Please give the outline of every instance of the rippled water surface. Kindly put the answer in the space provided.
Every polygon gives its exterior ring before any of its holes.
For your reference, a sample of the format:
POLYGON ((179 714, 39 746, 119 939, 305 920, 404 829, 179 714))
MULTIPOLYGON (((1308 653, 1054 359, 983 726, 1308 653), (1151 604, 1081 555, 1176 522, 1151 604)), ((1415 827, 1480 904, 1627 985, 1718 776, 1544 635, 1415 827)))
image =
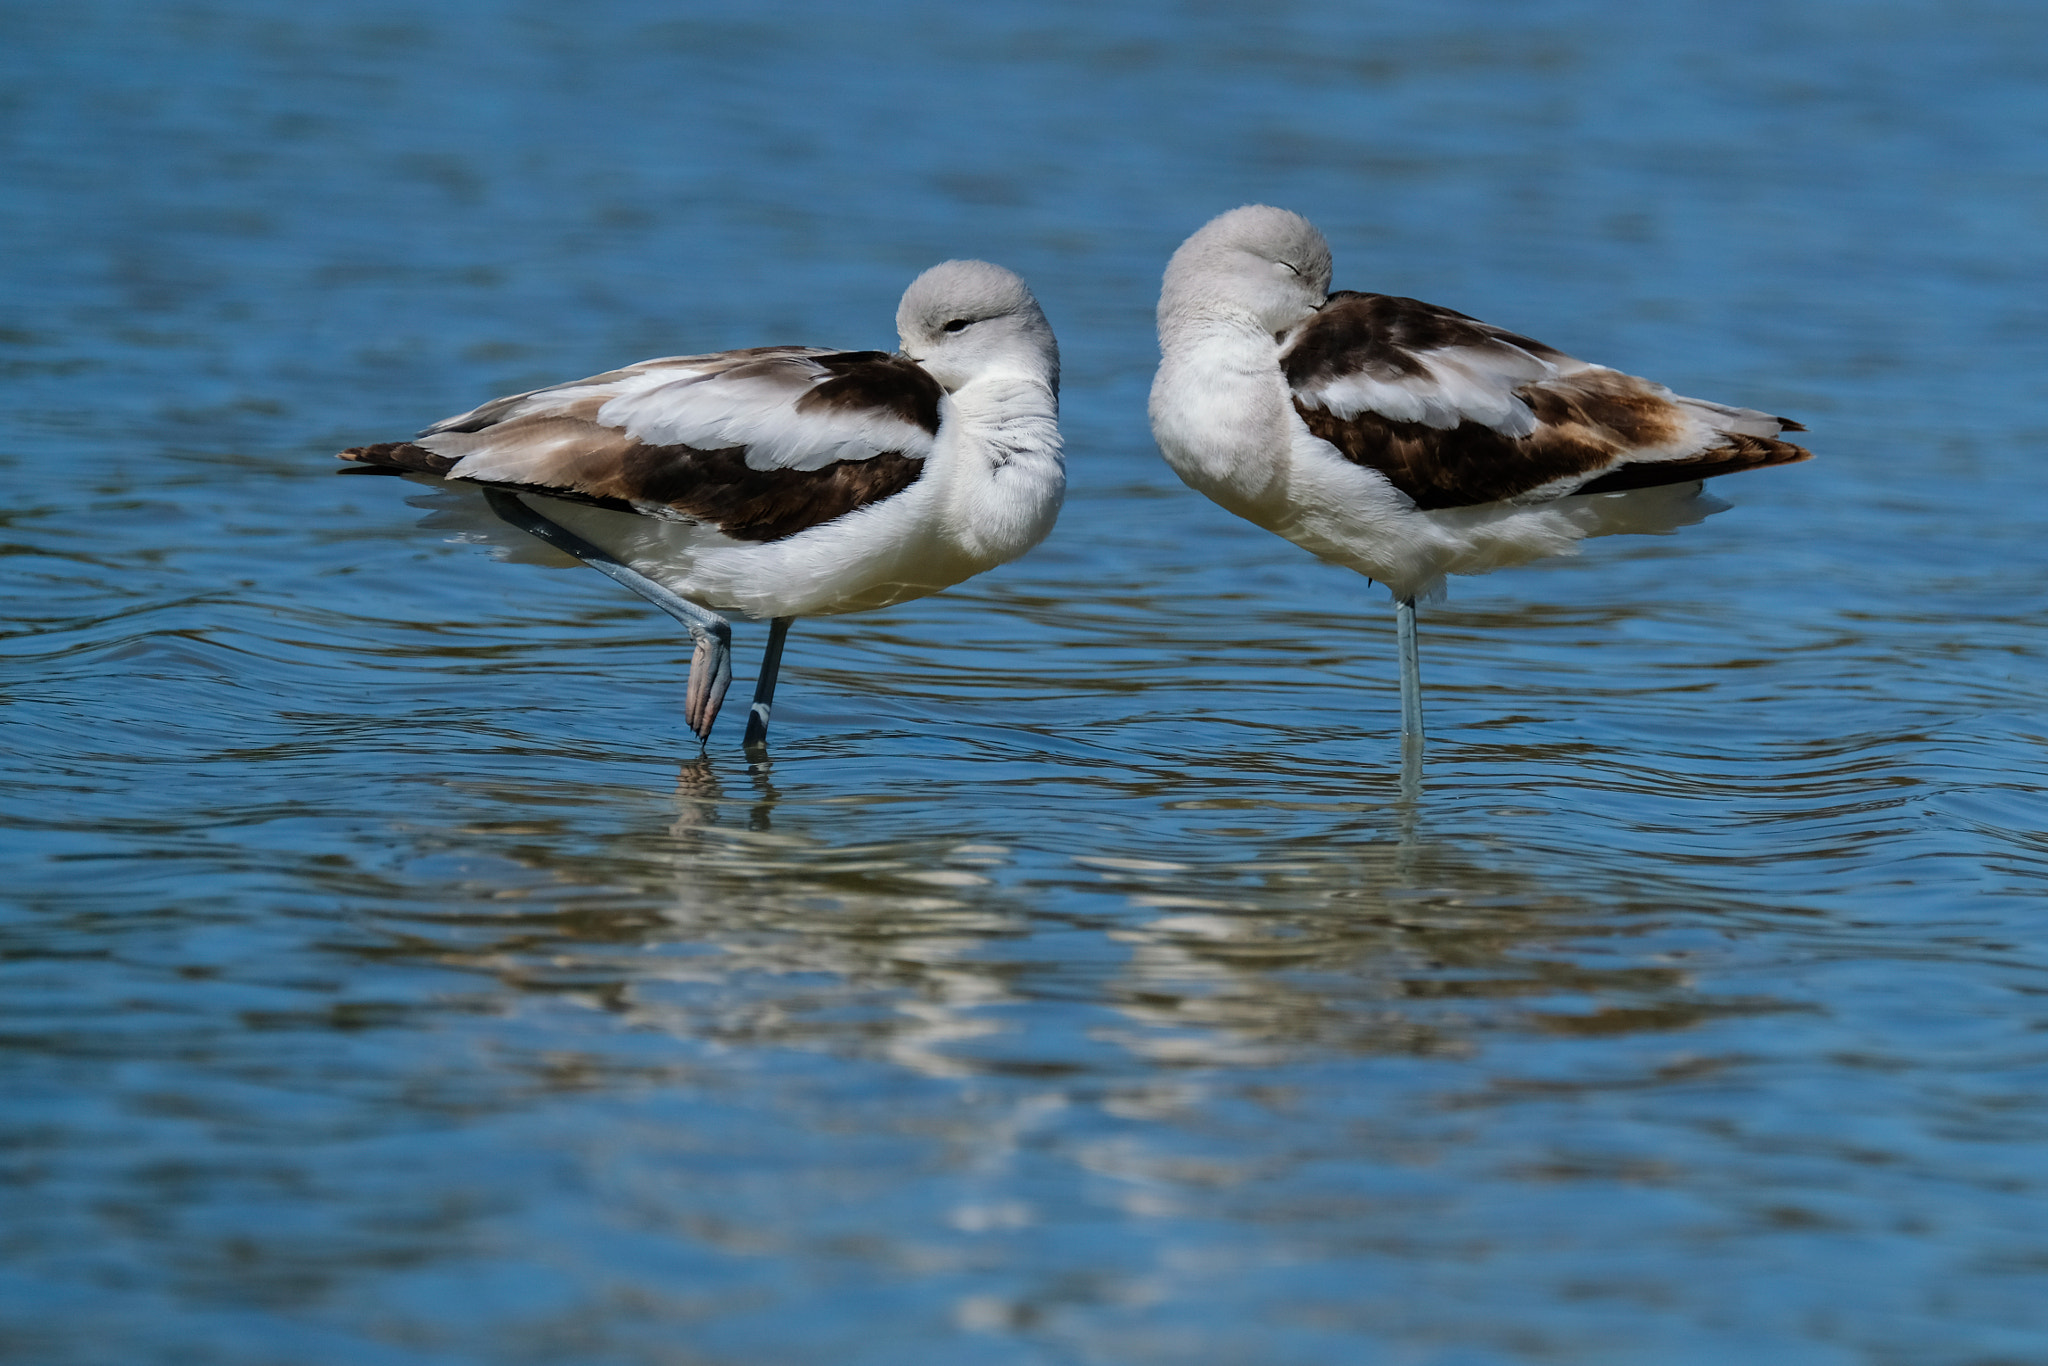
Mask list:
MULTIPOLYGON (((2048 667, 2040 617, 2048 582, 2048 8, 1994 3, 845 6, 96 4, 0 9, 0 307, 5 890, 0 911, 0 1359, 25 1363, 1331 1363, 2048 1362, 2048 667), (1004 261, 1031 279, 1064 343, 1072 496, 1056 533, 1029 558, 932 600, 795 629, 767 760, 742 753, 736 705, 701 756, 680 723, 684 645, 669 622, 593 574, 499 562, 426 526, 399 481, 334 478, 329 455, 504 393, 650 355, 786 341, 888 347, 897 294, 924 265, 960 254, 1004 261), (1694 392, 1804 419, 1819 460, 1722 483, 1736 509, 1673 538, 1598 541, 1580 557, 1457 584, 1422 620, 1432 743, 1419 792, 1398 778, 1392 624, 1383 593, 1211 508, 1157 461, 1143 419, 1157 273, 1174 244, 1215 211, 1256 198, 1299 208, 1333 238, 1342 285, 1431 298, 1694 392)), ((764 632, 741 628, 742 691, 764 632)))

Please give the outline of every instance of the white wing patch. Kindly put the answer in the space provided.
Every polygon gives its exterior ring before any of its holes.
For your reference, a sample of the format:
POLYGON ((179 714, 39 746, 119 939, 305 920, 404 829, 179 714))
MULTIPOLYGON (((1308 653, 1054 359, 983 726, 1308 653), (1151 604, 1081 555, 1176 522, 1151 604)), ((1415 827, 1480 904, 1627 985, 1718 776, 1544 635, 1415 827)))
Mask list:
POLYGON ((1296 391, 1301 402, 1326 409, 1343 420, 1370 411, 1388 419, 1448 430, 1467 420, 1490 428, 1511 439, 1527 436, 1537 428, 1534 414, 1514 390, 1523 385, 1600 368, 1563 357, 1553 361, 1499 340, 1483 346, 1457 346, 1410 354, 1424 374, 1402 374, 1389 367, 1383 376, 1356 369, 1296 391))
POLYGON ((650 445, 686 445, 702 451, 746 447, 745 462, 753 469, 817 470, 839 462, 865 460, 888 450, 919 458, 931 450, 932 435, 889 409, 837 407, 800 409, 797 402, 831 375, 818 366, 791 364, 761 375, 753 370, 687 374, 625 389, 604 404, 595 419, 650 445))
POLYGON ((704 452, 744 448, 746 466, 757 471, 814 471, 892 451, 917 460, 930 455, 933 434, 895 408, 866 404, 843 392, 807 406, 802 401, 835 373, 817 358, 845 354, 815 347, 653 359, 607 374, 501 399, 435 424, 415 444, 458 460, 450 477, 541 486, 579 486, 613 463, 625 448, 684 446, 704 452))

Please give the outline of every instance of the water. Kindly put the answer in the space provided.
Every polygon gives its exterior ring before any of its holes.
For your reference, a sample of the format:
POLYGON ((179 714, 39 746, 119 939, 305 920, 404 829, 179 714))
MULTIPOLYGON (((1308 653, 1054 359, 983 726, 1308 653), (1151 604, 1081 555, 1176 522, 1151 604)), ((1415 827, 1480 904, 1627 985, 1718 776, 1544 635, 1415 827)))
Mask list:
MULTIPOLYGON (((1325 6, 849 6, 80 4, 0 15, 5 688, 7 882, 0 945, 0 1358, 27 1363, 1516 1363, 2012 1363, 2048 1361, 2048 866, 2041 450, 2048 437, 2048 10, 1990 3, 1325 6), (700 759, 679 720, 684 645, 669 622, 594 575, 496 563, 423 527, 398 483, 333 477, 328 456, 499 394, 650 355, 792 340, 886 347, 896 295, 920 268, 956 254, 1004 261, 1032 281, 1063 341, 1073 496, 1055 536, 1026 560, 932 600, 794 631, 767 763, 740 754, 735 713, 700 759), (1597 542, 1581 557, 1455 585, 1422 620, 1432 746, 1419 798, 1398 783, 1392 618, 1383 596, 1185 492, 1153 454, 1143 420, 1157 273, 1179 238, 1220 209, 1257 198, 1302 210, 1333 238, 1340 285, 1424 296, 1701 394, 1806 420, 1818 461, 1723 482, 1737 509, 1673 538, 1597 542)), ((764 632, 741 628, 742 689, 764 632)))

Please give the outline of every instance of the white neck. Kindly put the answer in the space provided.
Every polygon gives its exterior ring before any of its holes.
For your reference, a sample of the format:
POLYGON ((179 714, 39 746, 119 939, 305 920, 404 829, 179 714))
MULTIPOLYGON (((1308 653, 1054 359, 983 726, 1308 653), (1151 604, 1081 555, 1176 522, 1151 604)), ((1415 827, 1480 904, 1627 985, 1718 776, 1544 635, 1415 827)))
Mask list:
POLYGON ((952 537, 971 558, 991 565, 1013 559, 1048 534, 1063 498, 1065 479, 1056 394, 1045 375, 1007 368, 981 375, 944 397, 941 405, 942 437, 932 456, 933 466, 926 477, 935 481, 952 537))
POLYGON ((1278 344, 1249 311, 1226 307, 1180 308, 1161 319, 1162 362, 1151 392, 1150 410, 1154 435, 1166 460, 1188 484, 1236 514, 1264 523, 1261 511, 1285 475, 1285 453, 1291 439, 1292 407, 1278 362, 1278 344))

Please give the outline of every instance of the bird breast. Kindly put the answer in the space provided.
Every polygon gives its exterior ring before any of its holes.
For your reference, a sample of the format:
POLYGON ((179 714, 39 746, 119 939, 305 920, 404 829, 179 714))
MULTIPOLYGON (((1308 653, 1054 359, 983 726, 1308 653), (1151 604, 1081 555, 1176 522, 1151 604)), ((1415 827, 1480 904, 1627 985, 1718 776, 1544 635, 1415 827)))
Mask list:
POLYGON ((1150 408, 1154 434, 1165 460, 1186 483, 1233 513, 1263 524, 1274 503, 1284 500, 1292 413, 1274 343, 1262 334, 1248 335, 1232 329, 1206 332, 1166 351, 1152 390, 1150 408))
POLYGON ((1035 379, 1000 378, 972 383, 948 395, 941 408, 941 434, 932 455, 929 477, 934 481, 945 529, 969 561, 986 568, 1012 560, 1037 544, 1050 532, 1065 494, 1063 449, 1057 422, 1057 400, 1047 385, 1035 379))

